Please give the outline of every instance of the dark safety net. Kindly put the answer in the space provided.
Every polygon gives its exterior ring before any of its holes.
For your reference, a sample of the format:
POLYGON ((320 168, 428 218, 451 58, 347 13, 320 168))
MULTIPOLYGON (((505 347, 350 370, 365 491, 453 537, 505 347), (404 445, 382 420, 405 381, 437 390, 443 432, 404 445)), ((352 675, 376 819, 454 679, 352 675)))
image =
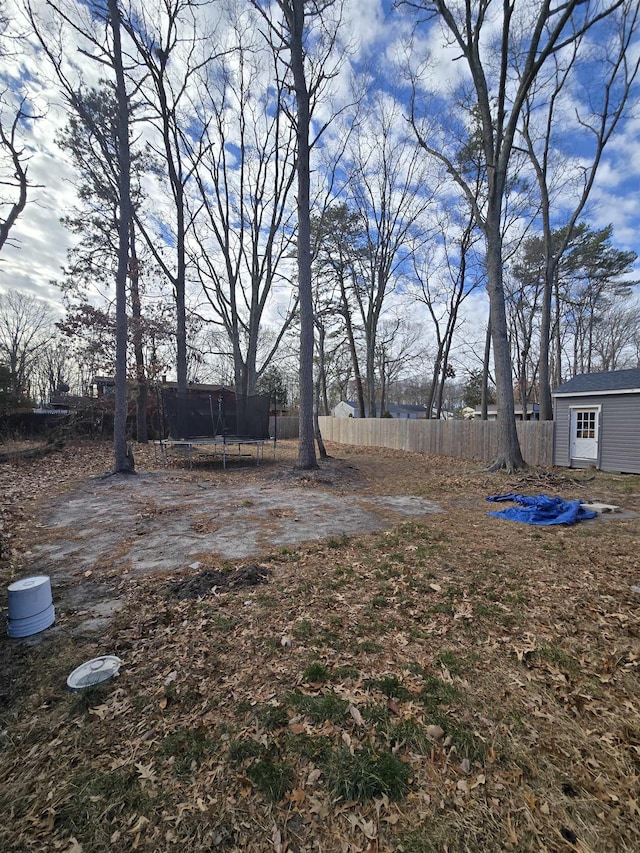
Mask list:
POLYGON ((189 390, 181 397, 176 389, 162 389, 162 399, 165 419, 170 439, 183 440, 207 438, 265 440, 270 439, 269 428, 270 394, 263 394, 241 397, 226 389, 214 392, 208 392, 189 390))

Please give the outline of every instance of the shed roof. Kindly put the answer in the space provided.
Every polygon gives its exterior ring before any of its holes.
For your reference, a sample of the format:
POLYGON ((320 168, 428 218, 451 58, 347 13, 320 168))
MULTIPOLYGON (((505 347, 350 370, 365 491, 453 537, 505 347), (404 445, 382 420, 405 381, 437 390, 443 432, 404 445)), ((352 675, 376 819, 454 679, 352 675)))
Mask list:
POLYGON ((552 396, 567 396, 591 394, 640 393, 640 369, 629 369, 581 374, 574 377, 554 390, 552 396))

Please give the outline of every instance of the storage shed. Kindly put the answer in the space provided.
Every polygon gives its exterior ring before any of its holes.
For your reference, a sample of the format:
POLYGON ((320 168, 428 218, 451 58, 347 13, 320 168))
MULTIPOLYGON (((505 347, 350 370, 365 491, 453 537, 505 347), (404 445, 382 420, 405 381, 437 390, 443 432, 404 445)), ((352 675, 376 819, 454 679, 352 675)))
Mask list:
POLYGON ((554 407, 554 465, 581 468, 594 466, 601 470, 609 472, 640 473, 640 368, 578 375, 553 391, 554 407))

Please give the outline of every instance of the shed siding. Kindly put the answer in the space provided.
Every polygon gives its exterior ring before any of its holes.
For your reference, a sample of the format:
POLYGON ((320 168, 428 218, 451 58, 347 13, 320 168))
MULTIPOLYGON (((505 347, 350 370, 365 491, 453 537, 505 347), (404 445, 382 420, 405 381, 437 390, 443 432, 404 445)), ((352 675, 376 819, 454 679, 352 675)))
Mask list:
POLYGON ((570 434, 569 424, 571 407, 579 406, 590 407, 596 405, 601 406, 599 468, 604 471, 613 472, 640 473, 640 395, 629 394, 599 396, 595 395, 556 398, 555 421, 554 464, 564 466, 570 466, 570 434))
POLYGON ((555 402, 554 423, 554 444, 553 459, 554 465, 570 467, 570 402, 569 398, 556 398, 555 402))
POLYGON ((627 473, 640 473, 640 394, 602 397, 601 444, 601 470, 614 472, 619 471, 627 473))

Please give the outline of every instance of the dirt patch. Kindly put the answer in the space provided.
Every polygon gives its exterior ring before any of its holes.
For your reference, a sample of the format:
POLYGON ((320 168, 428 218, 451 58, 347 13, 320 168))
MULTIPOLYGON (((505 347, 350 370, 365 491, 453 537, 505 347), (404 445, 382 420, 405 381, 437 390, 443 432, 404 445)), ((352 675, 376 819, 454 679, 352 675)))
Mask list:
POLYGON ((387 528, 403 517, 420 518, 441 510, 436 503, 420 496, 352 496, 354 467, 332 465, 331 483, 349 484, 348 498, 343 488, 329 490, 320 476, 312 480, 296 475, 265 478, 257 483, 195 481, 192 473, 159 470, 130 475, 90 479, 64 496, 42 503, 39 541, 30 550, 31 572, 49 574, 55 586, 66 584, 93 571, 142 574, 183 571, 196 561, 210 563, 241 560, 282 547, 288 547, 332 536, 350 536, 387 528), (311 488, 299 484, 314 482, 311 488))
POLYGON ((214 570, 205 570, 190 578, 171 584, 169 588, 171 593, 181 599, 197 598, 211 594, 215 594, 220 590, 230 590, 254 587, 258 585, 267 583, 269 576, 269 570, 262 566, 254 565, 243 566, 226 572, 214 570))

